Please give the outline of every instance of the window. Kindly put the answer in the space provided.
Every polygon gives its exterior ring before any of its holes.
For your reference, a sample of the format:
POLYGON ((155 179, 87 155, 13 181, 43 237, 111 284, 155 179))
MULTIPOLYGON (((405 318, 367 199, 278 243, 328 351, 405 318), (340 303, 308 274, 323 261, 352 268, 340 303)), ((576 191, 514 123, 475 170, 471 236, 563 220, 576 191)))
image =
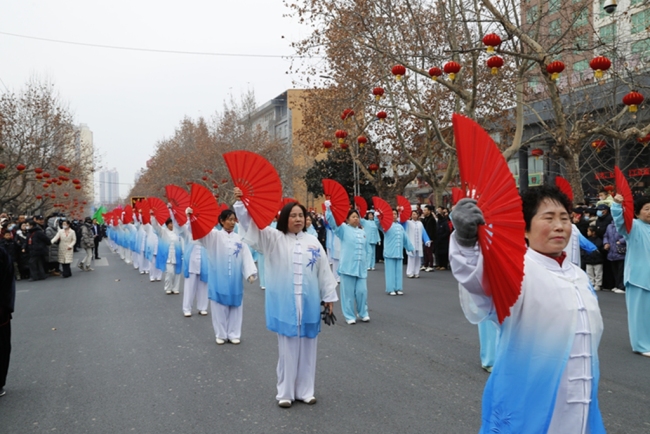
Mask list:
POLYGON ((537 20, 539 15, 538 13, 539 9, 539 5, 534 5, 527 10, 526 15, 526 22, 529 24, 533 23, 537 20))
POLYGON ((638 33, 646 30, 650 25, 650 8, 640 12, 632 15, 631 19, 632 25, 631 33, 638 33))
POLYGON ((587 60, 583 60, 581 61, 575 62, 573 65, 573 70, 576 72, 581 72, 589 68, 589 61, 587 60))
POLYGON ((550 0, 549 3, 548 12, 550 13, 554 13, 559 11, 561 7, 561 0, 550 0))
POLYGON ((607 15, 604 9, 604 6, 605 0, 599 0, 599 18, 603 18, 607 15))
POLYGON ((585 7, 579 11, 574 14, 574 22, 573 26, 578 27, 586 25, 588 22, 588 17, 589 11, 587 7, 585 7))
POLYGON ((549 35, 552 37, 560 37, 562 33, 561 19, 557 19, 552 21, 549 24, 549 35))
POLYGON ((585 33, 577 36, 574 41, 574 48, 573 52, 574 54, 578 54, 582 53, 588 48, 589 44, 589 38, 588 34, 585 33))
POLYGON ((530 77, 528 83, 528 85, 531 90, 536 91, 536 90, 537 85, 538 87, 539 81, 537 77, 530 77))
POLYGON ((606 44, 612 44, 616 36, 616 30, 615 23, 611 23, 611 24, 601 27, 599 31, 599 35, 602 42, 606 44))
POLYGON ((644 39, 646 40, 641 40, 633 43, 631 47, 631 52, 637 54, 650 53, 650 40, 648 39, 644 39))
POLYGON ((633 6, 637 4, 640 4, 644 2, 644 0, 631 0, 630 3, 631 6, 633 6))

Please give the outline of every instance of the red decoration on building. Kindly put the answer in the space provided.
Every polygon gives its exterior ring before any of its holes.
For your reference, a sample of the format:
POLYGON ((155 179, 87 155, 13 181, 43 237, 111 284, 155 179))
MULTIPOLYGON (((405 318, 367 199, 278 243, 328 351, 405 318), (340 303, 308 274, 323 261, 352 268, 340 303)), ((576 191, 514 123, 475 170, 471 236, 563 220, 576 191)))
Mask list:
POLYGON ((499 56, 494 55, 486 60, 487 67, 491 68, 491 73, 494 75, 498 74, 498 70, 502 67, 504 63, 503 59, 499 56))
POLYGON ((338 143, 340 144, 344 143, 346 136, 347 138, 348 133, 344 130, 337 130, 335 133, 336 138, 338 139, 338 143))
POLYGON ((603 77, 604 72, 608 70, 611 66, 611 61, 607 57, 603 56, 598 56, 591 60, 589 64, 592 70, 594 70, 595 78, 599 79, 603 77))
POLYGON ((382 122, 384 122, 387 117, 387 113, 384 111, 379 111, 376 116, 382 122))
POLYGON ((554 61, 547 65, 546 69, 549 74, 551 74, 551 80, 557 80, 557 77, 558 79, 560 73, 565 69, 565 65, 563 62, 559 61, 554 61))
POLYGON ((406 68, 403 65, 399 64, 394 66, 393 66, 391 71, 393 75, 395 75, 397 81, 401 80, 402 76, 404 76, 406 72, 406 68))
POLYGON ((592 141, 591 146, 596 152, 600 152, 607 144, 605 140, 599 139, 597 140, 592 141))
POLYGON ((637 107, 644 101, 644 96, 640 93, 635 90, 633 90, 627 94, 623 98, 623 103, 629 107, 629 112, 633 113, 637 111, 637 107))
POLYGON ((323 141, 323 147, 328 151, 333 147, 332 142, 328 141, 323 141))
POLYGON ((368 141, 368 139, 364 136, 359 136, 357 140, 359 147, 363 148, 368 141))
POLYGON ((385 90, 381 87, 375 87, 372 92, 375 97, 375 100, 378 101, 381 99, 384 94, 385 90))
POLYGON ((443 73, 443 72, 440 68, 436 67, 433 67, 428 70, 430 77, 431 75, 432 80, 437 81, 438 77, 440 77, 443 73))
POLYGON ((485 35, 483 39, 482 40, 483 44, 487 46, 487 52, 491 54, 495 52, 495 47, 499 46, 500 45, 502 41, 499 35, 498 35, 494 33, 490 33, 490 34, 485 35))
POLYGON ((443 67, 445 73, 449 75, 450 80, 454 80, 455 79, 455 75, 458 74, 461 68, 461 65, 454 61, 451 61, 446 63, 443 67))

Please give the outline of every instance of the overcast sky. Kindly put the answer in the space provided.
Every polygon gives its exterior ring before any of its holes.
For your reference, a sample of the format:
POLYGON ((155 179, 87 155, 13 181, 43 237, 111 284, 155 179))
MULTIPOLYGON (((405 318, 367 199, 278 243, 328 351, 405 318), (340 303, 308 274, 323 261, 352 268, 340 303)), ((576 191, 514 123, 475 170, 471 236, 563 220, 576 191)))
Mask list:
MULTIPOLYGON (((232 94, 237 98, 248 88, 253 88, 259 106, 292 86, 299 77, 286 74, 291 61, 280 58, 171 54, 90 47, 50 42, 0 34, 0 89, 19 90, 32 76, 53 82, 63 100, 67 101, 77 123, 86 123, 93 132, 96 152, 102 155, 102 167, 119 170, 121 196, 126 195, 136 173, 153 153, 156 142, 171 135, 184 116, 210 118, 232 94)), ((119 0, 108 2, 88 0, 1 0, 0 31, 34 37, 83 43, 148 49, 237 54, 291 55, 290 42, 300 39, 307 30, 283 16, 287 11, 281 0, 182 0, 119 0)))

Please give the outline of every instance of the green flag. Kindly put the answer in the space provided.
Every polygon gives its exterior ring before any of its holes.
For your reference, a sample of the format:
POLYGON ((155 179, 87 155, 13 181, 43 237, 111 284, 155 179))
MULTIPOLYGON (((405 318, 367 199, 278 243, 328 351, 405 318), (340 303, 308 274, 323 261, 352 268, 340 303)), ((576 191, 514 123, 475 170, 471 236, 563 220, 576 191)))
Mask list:
POLYGON ((99 224, 104 224, 104 220, 102 214, 104 214, 108 211, 107 210, 102 204, 93 215, 93 219, 96 219, 99 224))

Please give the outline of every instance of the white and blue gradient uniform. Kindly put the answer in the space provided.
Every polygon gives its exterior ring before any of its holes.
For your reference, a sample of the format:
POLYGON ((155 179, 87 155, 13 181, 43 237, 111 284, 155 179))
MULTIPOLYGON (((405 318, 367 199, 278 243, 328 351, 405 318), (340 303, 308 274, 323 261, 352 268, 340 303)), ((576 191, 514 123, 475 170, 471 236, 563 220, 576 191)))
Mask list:
POLYGON ((423 243, 428 243, 430 240, 424 228, 423 224, 419 221, 407 220, 404 224, 405 231, 410 241, 414 248, 414 251, 408 254, 407 263, 407 275, 419 275, 419 270, 421 263, 421 259, 423 255, 423 243))
POLYGON ((357 311, 360 318, 368 317, 367 298, 367 268, 366 258, 368 241, 364 230, 360 228, 355 228, 345 223, 338 226, 329 208, 327 208, 326 217, 330 226, 335 229, 336 236, 341 240, 341 259, 339 267, 339 273, 341 277, 341 307, 346 320, 353 321, 357 319, 357 311))
POLYGON ((361 222, 366 235, 368 241, 367 254, 367 264, 369 269, 374 269, 376 262, 376 247, 380 240, 379 231, 376 222, 373 220, 364 219, 361 222))
MULTIPOLYGON (((414 249, 402 225, 394 221, 390 228, 384 232, 384 260, 385 270, 386 292, 389 293, 399 291, 403 291, 403 248, 410 252, 414 249)), ((383 230, 376 216, 375 221, 379 227, 383 230)))
MULTIPOLYGON (((511 313, 500 326, 499 340, 494 368, 483 393, 481 433, 501 432, 505 426, 512 433, 545 433, 600 434, 605 432, 598 403, 599 362, 597 352, 603 329, 603 324, 596 296, 585 272, 565 258, 561 265, 554 259, 528 248, 524 264, 524 277, 520 296, 511 309, 511 313)), ((459 284, 461 305, 468 320, 475 324, 485 320, 497 321, 492 298, 484 293, 482 286, 483 270, 483 258, 478 244, 470 248, 459 246, 453 233, 450 242, 451 269, 459 284)))
POLYGON ((628 325, 631 344, 633 351, 641 353, 650 352, 650 266, 650 225, 639 219, 634 219, 629 235, 625 227, 622 206, 615 202, 610 209, 618 232, 625 238, 627 245, 627 250, 624 267, 624 282, 626 290, 626 303, 628 314, 628 325))
POLYGON ((243 314, 243 300, 244 280, 250 277, 257 278, 257 270, 249 248, 243 241, 240 235, 234 231, 230 232, 214 229, 198 241, 205 247, 209 262, 208 275, 208 297, 211 301, 212 320, 216 337, 225 340, 240 339, 243 314))
MULTIPOLYGON (((257 262, 259 281, 261 290, 266 288, 265 267, 265 263, 264 256, 261 252, 257 252, 258 254, 257 262)), ((277 223, 276 221, 272 221, 269 226, 276 229, 277 223)))
POLYGON ((149 261, 146 257, 146 250, 148 231, 147 233, 146 224, 140 223, 138 230, 138 239, 137 243, 138 245, 138 257, 139 255, 138 263, 138 267, 141 274, 148 273, 150 265, 149 261))
POLYGON ((175 229, 177 230, 182 242, 183 256, 183 273, 184 277, 183 298, 183 314, 192 314, 192 307, 195 301, 197 310, 207 312, 209 303, 207 286, 209 265, 208 256, 204 248, 199 241, 193 240, 189 226, 189 221, 183 226, 179 226, 172 212, 171 216, 175 229))
POLYGON ((162 228, 156 219, 152 217, 152 227, 159 239, 158 244, 158 252, 156 256, 156 268, 160 270, 165 270, 164 290, 167 292, 179 293, 181 284, 182 272, 182 251, 181 240, 176 229, 169 230, 165 224, 162 228))
POLYGON ((254 224, 243 203, 237 201, 234 208, 245 235, 245 240, 254 248, 263 254, 267 269, 275 271, 267 276, 265 299, 266 328, 278 335, 279 358, 277 368, 278 381, 276 400, 305 400, 314 396, 314 388, 316 364, 317 338, 321 327, 320 302, 337 302, 336 282, 329 266, 327 257, 318 239, 304 232, 285 234, 271 227, 260 229, 254 224))
MULTIPOLYGON (((145 250, 145 256, 149 262, 149 273, 150 281, 158 281, 162 280, 162 270, 156 267, 157 255, 158 253, 159 237, 154 230, 151 223, 145 225, 145 229, 147 232, 147 236, 145 250)), ((150 220, 156 220, 152 215, 150 220)))

